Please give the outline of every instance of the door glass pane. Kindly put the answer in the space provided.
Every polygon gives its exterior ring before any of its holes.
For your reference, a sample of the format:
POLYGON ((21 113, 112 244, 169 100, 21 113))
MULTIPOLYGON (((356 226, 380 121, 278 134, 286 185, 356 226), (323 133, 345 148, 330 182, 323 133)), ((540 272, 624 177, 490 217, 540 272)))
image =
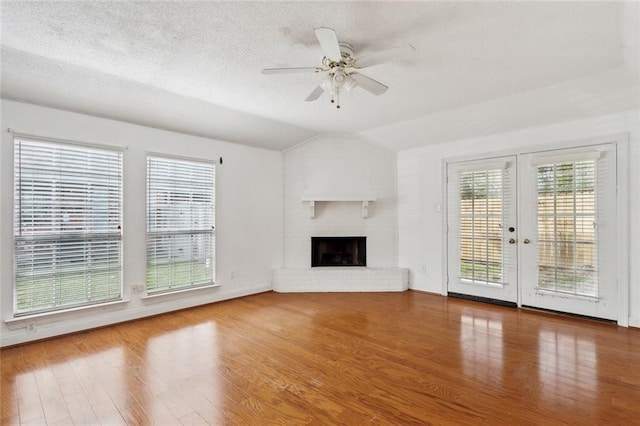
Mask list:
POLYGON ((555 292, 594 297, 598 296, 597 280, 596 237, 596 185, 595 160, 542 165, 537 168, 537 212, 538 244, 538 288, 555 292))
POLYGON ((478 283, 501 283, 503 279, 503 257, 502 234, 504 194, 503 185, 503 169, 464 172, 460 173, 460 216, 459 220, 460 238, 460 278, 478 283))

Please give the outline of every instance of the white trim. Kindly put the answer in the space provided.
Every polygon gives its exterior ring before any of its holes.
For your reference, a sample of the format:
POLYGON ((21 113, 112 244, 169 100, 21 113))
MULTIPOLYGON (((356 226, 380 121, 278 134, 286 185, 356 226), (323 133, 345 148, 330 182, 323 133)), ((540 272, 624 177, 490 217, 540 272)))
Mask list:
POLYGON ((531 161, 531 166, 539 166, 558 163, 577 162, 581 161, 596 160, 600 159, 603 154, 599 151, 589 151, 585 152, 575 153, 570 154, 550 155, 544 155, 533 157, 531 161))
POLYGON ((121 299, 119 300, 102 303, 87 305, 66 309, 60 309, 52 311, 13 317, 4 321, 8 326, 13 325, 19 325, 40 319, 47 318, 53 319, 56 316, 67 314, 73 312, 85 311, 92 309, 100 309, 111 306, 129 303, 130 299, 121 299))
POLYGON ((199 164, 206 164, 219 165, 223 164, 220 161, 221 157, 215 160, 203 158, 200 158, 163 153, 151 151, 146 151, 146 158, 152 157, 183 161, 188 162, 199 164))
POLYGON ((478 163, 471 165, 461 165, 452 167, 452 171, 461 173, 466 172, 482 171, 493 170, 504 170, 509 166, 509 161, 495 161, 491 162, 483 163, 478 163))
POLYGON ((74 140, 53 138, 52 137, 42 136, 25 133, 17 132, 8 127, 7 131, 13 136, 14 144, 15 146, 15 139, 24 139, 36 142, 49 143, 54 143, 72 145, 89 148, 122 152, 128 150, 128 146, 122 146, 102 144, 74 140))
POLYGON ((200 290, 210 289, 217 288, 221 287, 221 284, 217 284, 213 283, 215 284, 210 284, 198 286, 184 288, 180 288, 173 291, 169 290, 156 293, 148 294, 144 295, 141 299, 146 300, 150 300, 160 298, 167 296, 179 294, 192 292, 200 290))
MULTIPOLYGON (((522 177, 525 170, 523 166, 523 152, 518 152, 517 156, 516 171, 515 199, 517 236, 525 236, 521 229, 524 222, 522 218, 524 211, 522 207, 525 197, 521 195, 527 193, 523 189, 524 185, 522 177)), ((522 264, 524 256, 524 250, 520 247, 517 252, 515 259, 517 265, 516 282, 518 289, 517 291, 516 304, 518 308, 523 308, 523 286, 522 284, 524 281, 522 264)))
POLYGON ((441 207, 441 223, 443 223, 441 237, 442 241, 441 246, 444 251, 442 257, 442 281, 441 295, 446 296, 448 295, 449 276, 448 275, 448 259, 449 251, 448 238, 449 216, 448 178, 449 168, 450 164, 445 157, 441 160, 442 194, 441 198, 442 202, 441 207))
POLYGON ((533 143, 521 146, 516 146, 512 149, 506 148, 481 152, 474 154, 452 155, 443 158, 443 163, 457 163, 464 162, 479 161, 494 162, 496 158, 507 157, 514 155, 529 154, 540 152, 550 152, 568 149, 587 148, 594 150, 594 146, 610 143, 614 143, 628 137, 628 133, 624 132, 616 132, 585 137, 585 136, 574 138, 556 140, 552 138, 548 138, 538 143, 533 143))
POLYGON ((627 327, 631 324, 629 300, 630 300, 630 249, 629 232, 630 228, 629 199, 630 188, 629 183, 629 134, 620 136, 616 144, 617 194, 617 207, 616 211, 617 227, 617 257, 618 311, 618 318, 617 322, 619 326, 627 327))
POLYGON ((340 195, 320 194, 314 195, 302 195, 302 202, 373 202, 377 200, 377 197, 369 194, 340 195))

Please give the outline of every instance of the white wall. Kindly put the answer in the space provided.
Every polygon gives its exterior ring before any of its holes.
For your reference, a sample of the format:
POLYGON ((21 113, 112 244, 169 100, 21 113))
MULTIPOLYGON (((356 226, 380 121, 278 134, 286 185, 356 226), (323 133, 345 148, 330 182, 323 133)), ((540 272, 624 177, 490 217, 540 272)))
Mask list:
POLYGON ((270 290, 272 270, 282 266, 282 153, 165 131, 25 104, 2 100, 2 144, 0 148, 0 278, 0 344, 4 346, 170 311, 249 294, 270 290), (103 307, 95 307, 74 312, 58 313, 8 324, 4 321, 12 318, 12 181, 13 143, 7 127, 17 132, 59 139, 128 148, 124 152, 124 202, 123 235, 125 303, 103 307), (195 290, 179 294, 143 299, 140 294, 132 292, 131 285, 145 283, 145 201, 146 157, 148 151, 165 154, 213 160, 223 157, 223 165, 217 166, 216 187, 216 258, 218 288, 195 290), (28 323, 36 323, 36 333, 27 331, 28 323))
POLYGON ((398 153, 397 177, 398 193, 398 204, 399 266, 410 268, 410 288, 439 293, 445 292, 443 281, 444 253, 444 216, 443 175, 443 159, 464 156, 489 156, 493 153, 514 153, 549 148, 568 141, 597 139, 602 136, 624 133, 629 136, 629 181, 630 249, 629 253, 630 265, 630 325, 640 326, 640 224, 636 221, 640 216, 640 144, 640 111, 635 111, 527 129, 486 137, 451 143, 431 145, 398 153))
POLYGON ((289 268, 309 268, 311 255, 310 246, 311 236, 367 236, 367 267, 397 267, 396 196, 395 182, 396 178, 396 154, 374 143, 353 135, 336 135, 326 134, 313 139, 284 153, 284 267, 289 268), (357 202, 316 202, 316 217, 311 219, 309 204, 301 200, 305 194, 318 195, 353 196, 373 194, 377 199, 369 205, 369 217, 365 219, 361 214, 362 204, 357 202))

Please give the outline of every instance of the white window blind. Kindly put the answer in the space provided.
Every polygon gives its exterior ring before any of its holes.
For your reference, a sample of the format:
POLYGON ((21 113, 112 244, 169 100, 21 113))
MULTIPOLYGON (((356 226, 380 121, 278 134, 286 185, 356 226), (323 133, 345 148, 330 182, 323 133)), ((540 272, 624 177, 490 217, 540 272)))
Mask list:
POLYGON ((149 156, 147 160, 147 293, 153 294, 212 284, 215 279, 215 253, 214 234, 215 212, 215 166, 211 163, 188 161, 164 157, 149 156))
POLYGON ((585 160, 541 165, 537 167, 537 218, 538 240, 538 288, 547 291, 592 297, 598 297, 597 268, 597 203, 596 160, 585 160))
POLYGON ((459 252, 460 260, 459 279, 484 284, 497 284, 504 283, 505 277, 505 263, 512 261, 505 255, 504 246, 504 225, 506 221, 506 209, 507 199, 511 196, 505 188, 505 175, 510 171, 502 164, 490 164, 472 168, 461 168, 455 175, 458 180, 457 185, 459 192, 457 201, 458 207, 452 212, 457 213, 457 220, 459 228, 459 252))
POLYGON ((70 144, 34 140, 16 137, 14 157, 14 312, 16 316, 64 309, 122 299, 121 258, 122 157, 121 151, 93 148, 70 144))

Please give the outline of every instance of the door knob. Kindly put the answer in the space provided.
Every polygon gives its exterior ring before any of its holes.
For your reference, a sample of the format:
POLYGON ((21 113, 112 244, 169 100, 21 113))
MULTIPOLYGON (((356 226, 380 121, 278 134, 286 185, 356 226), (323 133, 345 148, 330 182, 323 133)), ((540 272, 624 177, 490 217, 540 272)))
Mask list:
POLYGON ((516 240, 513 238, 511 238, 508 240, 509 244, 515 244, 516 240))
POLYGON ((531 241, 527 238, 526 237, 523 241, 524 244, 529 244, 530 242, 531 241))

